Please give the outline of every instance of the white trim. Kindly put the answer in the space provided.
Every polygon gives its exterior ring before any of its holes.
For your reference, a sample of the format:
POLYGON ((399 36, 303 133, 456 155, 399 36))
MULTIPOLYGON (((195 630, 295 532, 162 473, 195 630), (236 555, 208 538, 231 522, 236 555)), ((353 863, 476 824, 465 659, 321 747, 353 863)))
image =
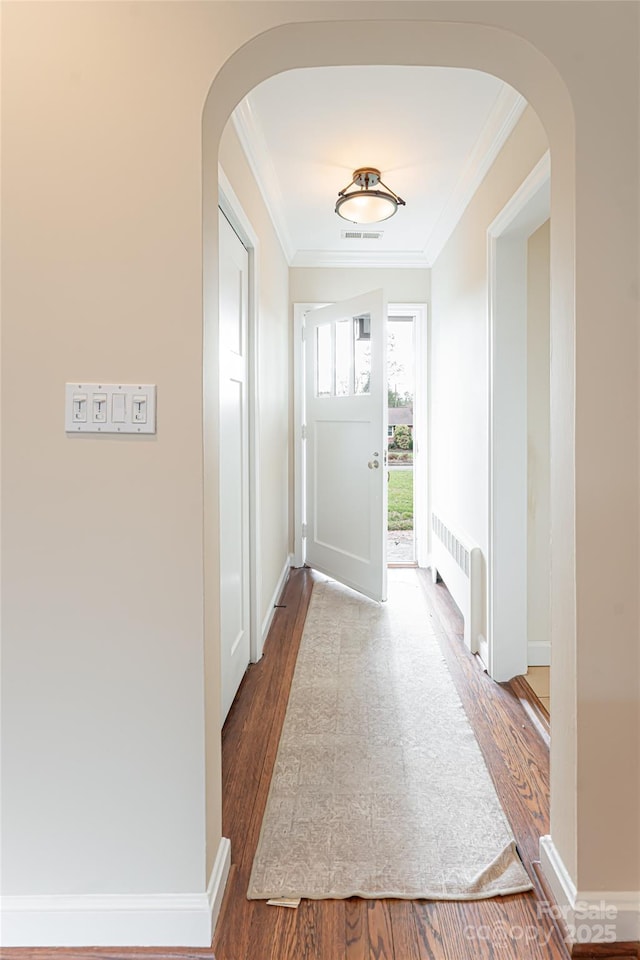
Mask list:
POLYGON ((430 475, 429 442, 429 400, 430 382, 428 374, 430 358, 429 315, 427 303, 388 303, 387 319, 395 313, 414 316, 414 455, 413 459, 414 523, 415 558, 419 567, 424 568, 429 567, 430 553, 430 492, 429 479, 430 475))
POLYGON ((575 903, 577 890, 550 835, 540 837, 539 847, 541 867, 556 902, 561 907, 567 907, 575 903))
POLYGON ((206 893, 187 894, 113 895, 60 895, 4 896, 2 900, 2 947, 9 947, 210 947, 230 866, 230 841, 222 837, 206 893))
POLYGON ((295 567, 302 567, 305 562, 305 546, 303 534, 303 526, 305 519, 304 497, 305 487, 305 441, 301 432, 304 414, 304 372, 305 368, 304 357, 304 344, 303 337, 306 312, 328 305, 328 303, 294 303, 293 379, 294 383, 293 435, 294 449, 294 551, 292 562, 295 567))
POLYGON ((489 658, 488 649, 488 643, 485 636, 480 633, 477 639, 477 649, 476 654, 481 664, 483 670, 488 673, 488 668, 487 666, 489 658))
POLYGON ((428 269, 432 264, 421 251, 345 251, 323 250, 298 250, 293 257, 290 265, 294 267, 333 268, 395 268, 428 269))
POLYGON ((495 681, 505 681, 525 673, 528 665, 527 625, 527 447, 526 306, 527 239, 550 215, 550 159, 548 150, 487 229, 488 321, 487 327, 488 381, 488 447, 489 481, 487 581, 486 588, 488 672, 495 681))
POLYGON ((264 645, 275 613, 275 609, 283 590, 289 575, 293 560, 292 554, 289 554, 286 559, 270 602, 269 608, 262 622, 260 647, 259 650, 260 656, 262 656, 264 645))
POLYGON ((250 657, 252 662, 257 662, 262 654, 260 615, 261 605, 261 582, 258 559, 261 555, 261 515, 259 483, 260 475, 260 430, 259 391, 259 336, 260 326, 258 322, 259 304, 259 253, 260 243, 251 223, 221 166, 218 163, 218 204, 246 247, 249 255, 249 300, 248 309, 249 355, 248 381, 249 397, 249 514, 250 544, 249 548, 250 586, 250 657))
POLYGON ((605 935, 621 942, 640 942, 640 891, 578 891, 551 837, 547 835, 540 838, 540 861, 542 870, 557 905, 557 916, 576 931, 575 942, 607 942, 600 937, 605 926, 605 935))
POLYGON ((433 264, 453 232, 481 183, 494 162, 527 106, 527 101, 516 91, 505 83, 496 100, 485 125, 466 163, 460 178, 448 200, 425 246, 423 253, 429 265, 433 264))
POLYGON ((231 841, 227 838, 222 836, 218 849, 207 888, 207 900, 211 921, 209 946, 212 940, 220 912, 231 865, 231 841))
POLYGON ((295 567, 302 567, 304 563, 303 536, 303 512, 304 466, 305 462, 304 453, 304 425, 302 421, 304 386, 304 364, 303 360, 304 314, 298 310, 298 305, 294 305, 293 334, 293 429, 292 440, 294 451, 294 485, 293 489, 294 507, 294 552, 291 560, 295 567))
POLYGON ((277 176, 262 128, 251 102, 251 97, 249 93, 235 109, 231 116, 235 130, 263 199, 288 264, 292 264, 294 248, 284 215, 284 203, 277 176))
MULTIPOLYGON (((488 233, 493 237, 497 237, 505 233, 524 209, 536 196, 541 188, 547 184, 551 175, 550 152, 546 151, 517 190, 488 227, 488 233)), ((549 218, 548 201, 542 198, 544 209, 540 211, 535 209, 531 223, 526 228, 531 234, 549 218)))
POLYGON ((551 645, 550 641, 529 641, 527 645, 527 652, 528 666, 551 666, 551 645))

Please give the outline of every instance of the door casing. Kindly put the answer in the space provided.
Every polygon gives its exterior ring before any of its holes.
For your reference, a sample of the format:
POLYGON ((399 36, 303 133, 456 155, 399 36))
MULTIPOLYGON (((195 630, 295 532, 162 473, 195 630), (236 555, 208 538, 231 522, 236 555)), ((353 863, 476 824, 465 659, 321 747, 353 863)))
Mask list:
MULTIPOLYGON (((413 315, 415 326, 416 359, 423 361, 415 363, 415 395, 414 406, 415 414, 414 444, 418 450, 418 457, 414 463, 414 492, 414 516, 414 528, 418 533, 416 541, 416 559, 419 567, 429 567, 429 525, 428 521, 430 508, 429 429, 429 379, 427 373, 429 352, 428 307, 426 303, 402 303, 394 302, 388 304, 388 315, 413 315)), ((293 565, 299 567, 304 564, 303 533, 305 475, 302 429, 304 418, 304 350, 303 331, 305 315, 310 311, 328 305, 329 301, 294 303, 294 344, 293 367, 294 402, 294 544, 293 565)))
POLYGON ((259 487, 260 465, 260 428, 258 398, 259 394, 258 359, 259 349, 257 315, 258 311, 259 271, 259 240, 240 202, 222 168, 218 164, 219 206, 246 247, 249 255, 248 349, 249 458, 249 579, 250 601, 250 662, 257 662, 262 656, 263 640, 261 626, 261 592, 258 568, 258 558, 260 554, 260 532, 261 528, 259 487))
POLYGON ((547 151, 489 227, 487 234, 489 296, 488 350, 489 498, 488 510, 487 607, 487 641, 480 644, 480 655, 492 679, 502 682, 527 672, 528 660, 527 625, 527 359, 527 239, 550 217, 550 157, 547 151))

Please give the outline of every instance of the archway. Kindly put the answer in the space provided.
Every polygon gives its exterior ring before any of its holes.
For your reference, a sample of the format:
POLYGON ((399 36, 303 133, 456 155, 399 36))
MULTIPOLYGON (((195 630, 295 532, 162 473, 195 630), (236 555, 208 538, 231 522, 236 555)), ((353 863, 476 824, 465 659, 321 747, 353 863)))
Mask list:
MULTIPOLYGON (((552 639, 561 638, 563 654, 556 681, 571 688, 575 662, 575 576, 574 537, 575 479, 572 443, 574 416, 574 383, 572 373, 574 366, 575 303, 574 286, 574 172, 573 113, 565 84, 548 60, 526 41, 505 31, 476 24, 417 21, 358 21, 288 24, 274 28, 248 42, 228 59, 212 84, 205 107, 203 122, 204 363, 214 372, 217 331, 217 147, 225 125, 234 107, 253 87, 274 74, 300 67, 369 64, 400 64, 473 68, 498 76, 521 93, 537 113, 548 135, 553 173, 551 208, 554 233, 551 255, 552 292, 551 335, 555 362, 550 380, 554 417, 551 437, 553 542, 552 639)), ((208 663, 217 663, 215 613, 218 604, 217 491, 217 384, 215 374, 205 381, 205 508, 205 631, 208 663)), ((576 780, 576 752, 575 729, 560 717, 552 746, 552 797, 559 797, 562 818, 552 816, 554 843, 571 871, 575 866, 575 826, 569 813, 576 780), (553 771, 563 769, 561 796, 553 771)), ((213 701, 207 711, 212 717, 219 714, 215 684, 208 681, 207 698, 213 701)), ((220 807, 217 796, 208 796, 209 820, 220 807)))

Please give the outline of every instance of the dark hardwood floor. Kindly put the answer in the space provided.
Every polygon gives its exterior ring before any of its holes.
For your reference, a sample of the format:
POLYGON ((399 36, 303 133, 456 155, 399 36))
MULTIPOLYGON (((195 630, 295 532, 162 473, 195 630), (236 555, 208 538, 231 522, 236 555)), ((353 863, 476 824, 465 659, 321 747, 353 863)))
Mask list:
MULTIPOLYGON (((537 893, 473 902, 439 902, 387 900, 302 901, 297 911, 245 899, 302 627, 315 575, 311 570, 293 570, 274 620, 262 662, 249 668, 223 732, 224 834, 231 839, 233 864, 213 946, 216 960, 466 960, 470 958, 522 958, 530 960, 565 958, 569 955, 554 924, 539 913, 537 893)), ((523 861, 535 883, 532 862, 538 858, 538 838, 549 830, 549 780, 547 744, 510 687, 494 684, 463 645, 461 617, 444 586, 431 584, 430 575, 417 570, 449 666, 514 831, 523 861)))

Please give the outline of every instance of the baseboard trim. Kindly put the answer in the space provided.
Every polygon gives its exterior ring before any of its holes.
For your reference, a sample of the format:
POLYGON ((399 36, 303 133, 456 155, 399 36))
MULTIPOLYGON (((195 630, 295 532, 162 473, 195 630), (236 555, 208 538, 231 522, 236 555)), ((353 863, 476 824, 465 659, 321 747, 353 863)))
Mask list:
POLYGON ((526 676, 515 676, 508 684, 519 700, 523 708, 535 726, 548 748, 550 747, 550 718, 548 710, 526 680, 526 676))
MULTIPOLYGON (((577 890, 550 836, 540 838, 540 860, 542 871, 556 903, 548 908, 557 910, 556 918, 563 922, 569 933, 576 956, 606 956, 605 947, 620 943, 627 947, 640 941, 640 891, 583 891, 577 890)), ((617 955, 634 956, 633 952, 617 955)))
POLYGON ((264 646, 275 612, 276 606, 289 576, 291 567, 293 563, 293 554, 288 554, 282 569, 275 589, 270 602, 268 610, 264 618, 262 623, 260 643, 259 658, 261 657, 264 646))
POLYGON ((527 661, 529 666, 551 666, 551 645, 549 641, 532 641, 527 644, 527 661))
POLYGON ((230 867, 230 841, 222 837, 206 892, 194 894, 108 895, 61 895, 3 896, 1 908, 1 946, 6 947, 210 947, 230 867))
POLYGON ((231 841, 223 836, 220 841, 207 888, 207 898, 210 921, 209 941, 207 947, 211 944, 220 912, 231 865, 231 841))

